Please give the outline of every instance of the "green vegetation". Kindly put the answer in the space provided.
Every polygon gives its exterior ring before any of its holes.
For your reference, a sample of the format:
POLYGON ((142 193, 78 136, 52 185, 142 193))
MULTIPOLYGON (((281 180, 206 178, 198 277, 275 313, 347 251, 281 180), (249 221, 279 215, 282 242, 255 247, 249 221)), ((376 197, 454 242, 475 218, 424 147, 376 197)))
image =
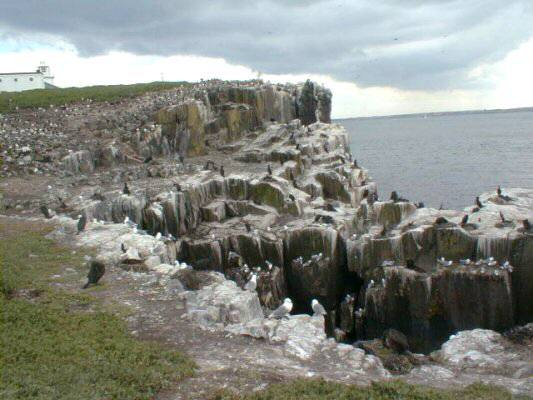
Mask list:
POLYGON ((102 308, 96 298, 86 294, 80 295, 50 284, 51 280, 57 283, 77 283, 86 272, 81 253, 73 254, 71 249, 58 245, 42 236, 47 231, 37 224, 11 222, 7 225, 4 220, 0 225, 0 255, 2 268, 0 272, 0 307, 2 311, 0 323, 1 374, 0 399, 152 399, 155 393, 192 374, 194 367, 191 361, 179 352, 167 349, 156 343, 136 340, 128 334, 124 322, 116 314, 102 308), (62 278, 52 275, 62 273, 62 278))
POLYGON ((14 112, 17 108, 33 108, 65 105, 74 103, 89 99, 98 102, 108 101, 113 102, 125 98, 130 98, 138 96, 148 92, 167 90, 188 84, 184 82, 153 82, 128 85, 93 86, 77 88, 40 89, 14 93, 0 93, 0 113, 14 112))
POLYGON ((479 384, 471 385, 462 390, 447 391, 406 384, 400 381, 375 383, 367 387, 328 382, 321 380, 306 380, 302 379, 291 382, 271 385, 266 390, 242 396, 226 393, 221 393, 214 396, 212 400, 347 400, 470 400, 509 400, 513 398, 510 393, 498 387, 479 384))

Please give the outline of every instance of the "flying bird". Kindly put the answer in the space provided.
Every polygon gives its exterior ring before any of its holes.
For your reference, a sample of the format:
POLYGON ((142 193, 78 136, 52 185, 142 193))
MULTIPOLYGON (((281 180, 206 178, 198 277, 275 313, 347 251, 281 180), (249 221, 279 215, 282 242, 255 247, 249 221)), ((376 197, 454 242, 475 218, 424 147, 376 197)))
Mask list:
POLYGON ((81 288, 85 289, 92 285, 96 285, 105 273, 105 265, 101 261, 91 260, 88 274, 87 279, 88 277, 88 282, 81 288))
POLYGON ((293 307, 293 304, 291 299, 289 298, 285 298, 283 304, 281 305, 275 310, 270 314, 269 318, 281 319, 282 318, 287 317, 290 313, 293 307))
POLYGON ((327 313, 324 307, 315 299, 313 299, 311 303, 311 306, 314 314, 312 315, 315 316, 325 316, 327 313))

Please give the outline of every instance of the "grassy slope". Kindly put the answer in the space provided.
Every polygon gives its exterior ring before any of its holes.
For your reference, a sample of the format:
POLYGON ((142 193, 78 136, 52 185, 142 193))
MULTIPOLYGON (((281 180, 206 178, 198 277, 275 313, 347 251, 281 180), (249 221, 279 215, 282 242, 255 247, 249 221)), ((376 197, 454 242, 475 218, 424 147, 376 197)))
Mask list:
POLYGON ((327 382, 323 380, 307 380, 303 379, 287 383, 272 385, 264 391, 240 396, 227 393, 222 393, 214 396, 211 400, 460 400, 505 400, 518 399, 505 390, 497 387, 478 384, 472 385, 463 390, 447 391, 411 385, 398 381, 394 382, 374 383, 368 387, 327 382))
POLYGON ((149 399, 158 391, 193 373, 193 363, 179 352, 166 349, 155 343, 139 341, 128 335, 123 320, 113 313, 100 309, 95 299, 88 295, 72 294, 50 286, 50 276, 63 271, 65 266, 71 267, 76 277, 86 273, 82 263, 82 256, 43 238, 43 230, 37 225, 29 226, 16 223, 7 225, 0 222, 0 252, 2 267, 0 275, 0 307, 2 311, 0 322, 1 375, 0 399, 149 399))
POLYGON ((154 82, 150 83, 146 83, 127 85, 91 86, 87 87, 40 90, 33 90, 15 93, 11 92, 0 93, 0 113, 14 112, 17 108, 26 108, 47 107, 51 105, 57 106, 79 102, 85 99, 91 99, 94 101, 108 101, 113 102, 123 98, 139 96, 147 92, 166 90, 185 85, 187 83, 179 82, 154 82))

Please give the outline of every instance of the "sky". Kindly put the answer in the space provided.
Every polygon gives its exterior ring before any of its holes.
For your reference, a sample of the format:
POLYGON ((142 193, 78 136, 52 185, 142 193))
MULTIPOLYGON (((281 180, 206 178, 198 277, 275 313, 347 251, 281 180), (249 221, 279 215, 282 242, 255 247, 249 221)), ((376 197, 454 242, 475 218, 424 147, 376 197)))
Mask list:
POLYGON ((342 0, 227 0, 223 1, 147 0, 8 0, 0 2, 0 72, 33 70, 42 61, 51 66, 56 85, 60 87, 145 82, 158 80, 243 79, 260 78, 274 82, 300 82, 309 78, 328 86, 334 92, 332 116, 336 118, 456 110, 525 107, 533 105, 533 0, 342 0))

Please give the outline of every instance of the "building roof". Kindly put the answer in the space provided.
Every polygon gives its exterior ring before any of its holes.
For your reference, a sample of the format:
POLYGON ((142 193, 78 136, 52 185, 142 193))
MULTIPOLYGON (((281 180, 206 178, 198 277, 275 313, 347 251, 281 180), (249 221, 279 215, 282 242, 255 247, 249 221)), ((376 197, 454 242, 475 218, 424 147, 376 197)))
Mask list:
POLYGON ((15 72, 1 73, 0 71, 0 75, 28 75, 41 74, 41 72, 39 71, 35 71, 33 72, 15 72))

